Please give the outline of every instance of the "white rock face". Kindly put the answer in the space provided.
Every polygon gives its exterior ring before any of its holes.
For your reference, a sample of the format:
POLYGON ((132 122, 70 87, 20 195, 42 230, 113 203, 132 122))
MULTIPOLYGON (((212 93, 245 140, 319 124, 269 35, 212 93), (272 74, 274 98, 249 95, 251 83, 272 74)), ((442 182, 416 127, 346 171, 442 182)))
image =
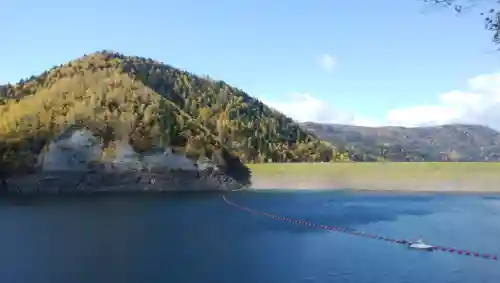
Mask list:
POLYGON ((102 151, 100 145, 97 140, 93 135, 91 131, 84 129, 74 131, 67 137, 62 137, 58 140, 51 142, 46 152, 42 152, 38 157, 38 163, 42 171, 85 171, 88 167, 89 162, 99 161, 102 155, 102 151))
POLYGON ((213 168, 215 167, 211 161, 210 159, 205 157, 206 158, 201 159, 197 161, 197 165, 199 170, 207 170, 209 168, 213 168))
POLYGON ((148 154, 144 156, 142 161, 144 165, 148 168, 159 167, 167 167, 171 169, 193 170, 197 170, 196 163, 186 157, 186 156, 173 153, 171 149, 167 148, 162 154, 148 154))
POLYGON ((115 160, 112 161, 114 167, 124 170, 128 169, 133 170, 138 170, 144 168, 140 160, 139 155, 133 149, 131 145, 125 142, 121 142, 123 143, 118 144, 116 150, 116 155, 115 160))
POLYGON ((198 191, 207 190, 218 191, 239 189, 241 186, 231 178, 215 170, 206 170, 210 167, 215 168, 208 158, 195 162, 180 154, 175 154, 168 148, 163 152, 152 152, 140 156, 125 140, 117 145, 114 159, 99 166, 94 166, 93 169, 103 168, 103 170, 88 170, 91 163, 101 163, 103 155, 102 148, 99 139, 94 136, 92 132, 86 129, 72 128, 49 144, 47 150, 38 156, 38 164, 42 174, 38 174, 9 179, 8 192, 32 194, 45 193, 50 194, 88 192, 122 192, 153 191, 157 192, 172 191, 198 191))
MULTIPOLYGON (((81 129, 63 134, 59 139, 50 143, 47 151, 40 154, 38 158, 38 162, 42 171, 86 171, 90 162, 101 162, 102 150, 97 138, 88 129, 81 129)), ((202 168, 197 168, 198 163, 189 159, 183 155, 173 153, 171 149, 167 148, 163 153, 151 153, 141 156, 133 150, 132 146, 125 142, 117 144, 115 159, 110 162, 113 168, 120 170, 138 170, 147 168, 150 169, 156 167, 166 167, 172 169, 178 169, 195 171, 200 169, 203 170, 208 165, 200 164, 202 168)))

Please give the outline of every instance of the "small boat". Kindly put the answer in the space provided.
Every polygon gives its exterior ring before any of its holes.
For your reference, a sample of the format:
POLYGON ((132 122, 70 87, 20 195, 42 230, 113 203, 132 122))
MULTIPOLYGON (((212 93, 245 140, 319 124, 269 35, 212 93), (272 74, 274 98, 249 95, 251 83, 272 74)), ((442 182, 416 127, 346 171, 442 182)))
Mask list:
POLYGON ((434 249, 434 246, 427 244, 426 244, 420 239, 414 242, 409 242, 409 248, 414 249, 420 250, 431 251, 434 249))

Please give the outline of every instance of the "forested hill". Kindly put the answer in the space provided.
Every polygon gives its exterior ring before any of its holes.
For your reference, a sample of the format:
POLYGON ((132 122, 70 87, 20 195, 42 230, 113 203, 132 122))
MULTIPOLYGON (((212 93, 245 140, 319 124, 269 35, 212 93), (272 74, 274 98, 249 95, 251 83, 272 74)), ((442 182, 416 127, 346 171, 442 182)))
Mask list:
POLYGON ((30 163, 32 153, 41 150, 45 141, 54 138, 65 129, 75 124, 83 124, 102 136, 109 152, 113 153, 113 142, 127 137, 137 152, 146 151, 154 147, 171 145, 193 158, 208 156, 216 149, 223 147, 246 162, 329 161, 337 155, 333 147, 300 128, 297 123, 242 91, 223 82, 195 75, 151 59, 127 56, 109 51, 100 51, 74 60, 17 83, 0 86, 0 114, 2 118, 0 123, 1 153, 5 159, 9 157, 19 163, 30 163))
POLYGON ((361 161, 391 160, 398 161, 500 161, 500 133, 486 127, 469 125, 452 125, 416 128, 387 127, 375 128, 309 123, 299 124, 237 88, 232 87, 224 82, 198 76, 151 59, 128 56, 108 51, 101 51, 77 59, 16 83, 0 86, 0 155, 2 166, 19 170, 33 167, 35 155, 43 149, 47 141, 55 138, 66 129, 75 125, 84 125, 101 137, 105 148, 105 158, 113 156, 115 142, 127 139, 136 151, 142 152, 159 147, 171 146, 192 158, 213 157, 213 153, 222 149, 245 162, 308 162, 348 160, 361 161))
POLYGON ((303 127, 323 139, 339 146, 347 149, 360 159, 369 161, 380 160, 405 161, 500 161, 500 133, 490 128, 476 125, 466 125, 458 124, 430 127, 407 128, 401 127, 364 127, 334 124, 302 123, 303 127))

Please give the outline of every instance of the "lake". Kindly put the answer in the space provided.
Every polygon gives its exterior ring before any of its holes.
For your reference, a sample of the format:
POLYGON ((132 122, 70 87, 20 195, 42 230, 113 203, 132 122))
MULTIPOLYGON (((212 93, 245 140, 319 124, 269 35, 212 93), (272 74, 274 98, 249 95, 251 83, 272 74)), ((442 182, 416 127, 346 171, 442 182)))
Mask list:
MULTIPOLYGON (((167 194, 161 195, 122 195, 20 198, 0 199, 0 279, 8 283, 29 282, 65 283, 70 282, 146 282, 255 283, 330 282, 371 282, 375 283, 406 282, 444 283, 449 282, 498 282, 500 275, 500 262, 437 251, 431 252, 412 251, 401 245, 292 224, 239 210, 223 202, 218 194, 167 194)), ((237 203, 266 212, 332 226, 339 226, 400 239, 413 239, 421 237, 428 243, 500 255, 500 195, 462 195, 367 193, 340 191, 266 191, 233 193, 228 195, 229 199, 237 203)))

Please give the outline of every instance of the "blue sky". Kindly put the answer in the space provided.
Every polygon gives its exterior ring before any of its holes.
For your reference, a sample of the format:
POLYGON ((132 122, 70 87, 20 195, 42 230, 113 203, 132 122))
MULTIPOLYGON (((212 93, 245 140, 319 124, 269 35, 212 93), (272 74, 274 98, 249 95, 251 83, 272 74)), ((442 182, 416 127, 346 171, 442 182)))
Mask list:
POLYGON ((500 101, 492 87, 500 78, 497 74, 500 55, 491 41, 491 34, 483 29, 483 23, 478 10, 459 17, 449 10, 428 6, 417 0, 369 0, 347 1, 318 0, 304 1, 279 0, 271 1, 256 0, 170 1, 90 0, 78 2, 49 0, 45 1, 3 0, 0 4, 0 29, 2 36, 0 47, 0 83, 13 82, 85 54, 104 49, 111 49, 125 54, 149 57, 201 75, 206 74, 239 87, 297 119, 360 124, 399 124, 408 126, 456 121, 490 123, 492 114, 491 105, 500 101), (481 98, 471 101, 478 92, 481 98), (471 108, 471 103, 482 104, 471 108), (457 107, 457 97, 462 100, 457 107), (450 98, 444 102, 443 96, 450 98))

